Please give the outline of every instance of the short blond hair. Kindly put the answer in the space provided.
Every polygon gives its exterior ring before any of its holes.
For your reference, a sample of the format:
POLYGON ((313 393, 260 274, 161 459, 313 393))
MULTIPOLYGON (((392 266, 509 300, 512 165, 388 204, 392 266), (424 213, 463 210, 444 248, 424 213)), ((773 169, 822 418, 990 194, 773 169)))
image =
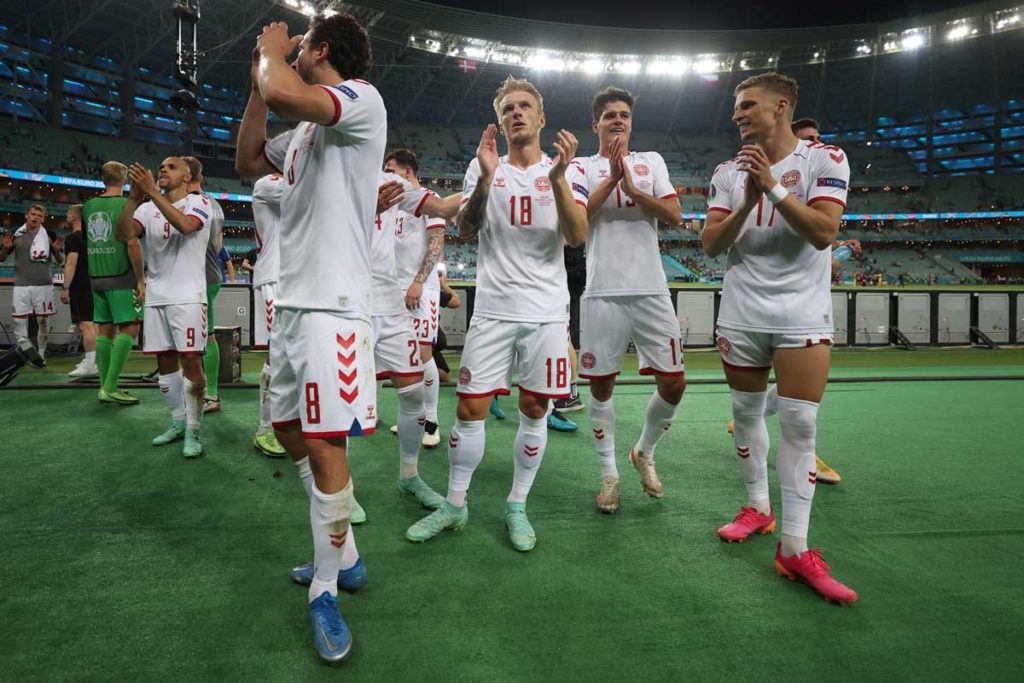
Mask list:
POLYGON ((47 213, 46 207, 41 204, 36 203, 31 205, 26 211, 26 215, 33 210, 37 210, 42 211, 45 216, 47 213))
POLYGON ((502 83, 497 90, 493 103, 493 107, 498 118, 500 121, 501 116, 500 107, 501 102, 509 93, 519 91, 528 93, 532 95, 537 99, 542 113, 544 108, 543 97, 537 88, 530 81, 509 75, 502 83))
POLYGON ((82 217, 83 204, 73 204, 68 207, 67 214, 68 218, 73 216, 82 217))
POLYGON ((116 185, 123 186, 127 179, 127 166, 121 162, 115 161, 109 161, 103 164, 101 171, 101 178, 103 183, 108 186, 116 185))
POLYGON ((738 95, 741 91, 749 88, 758 87, 771 92, 784 98, 789 102, 789 110, 791 115, 796 109, 798 90, 797 81, 791 77, 773 71, 759 74, 749 77, 738 84, 734 91, 734 95, 738 95))

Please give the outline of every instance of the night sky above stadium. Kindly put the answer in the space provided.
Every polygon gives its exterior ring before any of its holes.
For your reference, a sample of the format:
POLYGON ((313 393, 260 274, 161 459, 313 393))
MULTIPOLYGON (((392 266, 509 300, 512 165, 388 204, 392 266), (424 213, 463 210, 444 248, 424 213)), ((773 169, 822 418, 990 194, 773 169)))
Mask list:
POLYGON ((911 0, 904 2, 856 0, 808 1, 794 2, 748 1, 717 2, 713 0, 633 3, 626 0, 520 0, 502 3, 490 3, 479 0, 433 0, 437 4, 517 17, 593 25, 667 29, 739 29, 808 27, 830 25, 882 22, 911 17, 967 5, 964 0, 911 0))

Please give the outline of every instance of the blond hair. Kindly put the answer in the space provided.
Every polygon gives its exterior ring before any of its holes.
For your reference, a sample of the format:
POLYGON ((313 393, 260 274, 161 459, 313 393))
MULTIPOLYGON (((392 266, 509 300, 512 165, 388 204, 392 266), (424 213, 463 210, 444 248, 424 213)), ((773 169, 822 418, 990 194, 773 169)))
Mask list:
POLYGON ((83 204, 73 204, 68 207, 67 214, 68 218, 71 218, 73 216, 82 217, 82 212, 83 204))
POLYGON ((103 183, 107 186, 112 186, 114 185, 123 186, 127 179, 127 166, 121 162, 115 161, 109 161, 103 164, 101 171, 101 178, 103 183))
POLYGON ((758 87, 771 92, 785 99, 789 104, 789 112, 791 116, 796 109, 798 89, 797 81, 793 78, 777 72, 766 72, 749 77, 738 84, 734 91, 734 95, 738 95, 741 91, 749 88, 758 87))
POLYGON ((41 204, 36 203, 31 205, 26 211, 26 215, 33 210, 38 210, 42 211, 45 216, 47 213, 46 207, 41 204))
POLYGON ((534 96, 538 101, 541 113, 543 113, 544 105, 542 96, 538 89, 532 83, 525 79, 516 78, 510 75, 502 82, 497 91, 493 103, 493 107, 498 118, 500 121, 501 115, 500 108, 501 102, 508 94, 519 91, 528 93, 534 96))

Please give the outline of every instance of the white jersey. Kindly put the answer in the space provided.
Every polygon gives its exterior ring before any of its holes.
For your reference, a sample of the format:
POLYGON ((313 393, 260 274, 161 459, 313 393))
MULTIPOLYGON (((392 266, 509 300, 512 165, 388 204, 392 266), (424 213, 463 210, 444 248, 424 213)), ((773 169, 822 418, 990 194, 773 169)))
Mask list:
MULTIPOLYGON (((741 330, 771 332, 832 332, 833 326, 830 286, 831 253, 829 249, 818 250, 787 224, 786 220, 764 196, 750 214, 729 250, 718 322, 723 326, 741 330)), ((832 201, 845 207, 850 173, 848 160, 841 148, 801 140, 792 153, 771 167, 772 174, 796 199, 809 205, 819 201, 832 201)), ((727 161, 717 166, 711 181, 708 212, 730 212, 741 205, 747 173, 738 170, 736 161, 727 161)))
POLYGON ((206 287, 205 260, 210 234, 208 227, 211 215, 210 201, 202 194, 190 194, 173 203, 173 207, 188 217, 194 217, 200 220, 200 229, 186 236, 170 224, 155 203, 149 201, 136 208, 133 218, 143 229, 147 265, 145 306, 150 307, 177 304, 206 303, 206 287))
MULTIPOLYGON (((545 154, 541 161, 525 169, 520 169, 508 163, 508 156, 502 156, 494 177, 479 238, 474 314, 493 319, 527 322, 564 322, 568 320, 569 298, 563 252, 565 240, 559 229, 555 199, 548 175, 552 162, 545 154)), ((588 195, 585 175, 578 164, 570 162, 564 174, 577 203, 585 207, 588 195)), ((479 162, 474 158, 467 171, 464 182, 462 204, 468 202, 476 186, 479 175, 479 162)))
POLYGON ((371 264, 373 280, 373 288, 371 298, 371 312, 374 317, 402 313, 406 311, 401 281, 399 277, 396 256, 396 245, 397 233, 404 229, 406 217, 416 220, 424 202, 431 194, 429 190, 413 187, 410 183, 399 176, 389 173, 380 173, 380 185, 397 180, 403 185, 403 193, 398 203, 383 213, 375 217, 373 235, 371 245, 371 264))
MULTIPOLYGON (((395 249, 399 285, 404 289, 411 286, 422 265, 430 239, 429 230, 445 229, 445 219, 400 212, 397 218, 395 249)), ((423 285, 425 291, 439 291, 439 278, 434 276, 427 278, 423 285)))
POLYGON ((380 95, 373 86, 363 80, 348 80, 334 87, 320 86, 335 100, 335 117, 327 126, 304 121, 294 129, 267 142, 264 149, 265 158, 284 178, 281 202, 281 229, 279 248, 279 295, 274 307, 284 309, 331 311, 348 317, 369 319, 370 310, 371 269, 370 249, 379 177, 386 145, 387 112, 380 95))
POLYGON ((277 282, 279 277, 279 249, 281 214, 281 199, 283 188, 283 177, 276 174, 271 174, 258 179, 254 184, 252 206, 257 244, 257 259, 254 267, 252 285, 259 286, 277 282))
MULTIPOLYGON (((591 218, 586 246, 587 261, 587 278, 584 298, 600 296, 668 295, 667 285, 658 245, 657 218, 644 212, 617 185, 595 216, 591 218)), ((632 176, 633 183, 639 191, 657 198, 675 198, 677 194, 672 184, 663 158, 657 152, 632 152, 625 159, 632 176)), ((610 160, 600 154, 575 160, 584 168, 589 188, 593 189, 606 180, 610 173, 610 160)))

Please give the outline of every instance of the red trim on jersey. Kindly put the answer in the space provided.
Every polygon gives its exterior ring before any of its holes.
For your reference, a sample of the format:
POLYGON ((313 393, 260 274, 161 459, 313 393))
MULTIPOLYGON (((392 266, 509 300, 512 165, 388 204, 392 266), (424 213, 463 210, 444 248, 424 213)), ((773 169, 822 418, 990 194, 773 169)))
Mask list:
POLYGON ((385 371, 376 373, 376 379, 379 381, 388 379, 392 377, 423 377, 424 372, 400 372, 385 371))
POLYGON ((575 202, 579 205, 585 208, 587 208, 587 203, 582 201, 583 200, 576 199, 575 202))
POLYGON ((326 125, 329 127, 333 127, 340 121, 342 114, 342 108, 341 101, 331 88, 317 83, 317 87, 321 88, 329 94, 333 101, 335 110, 334 118, 326 125))
POLYGON ((12 314, 12 318, 26 318, 30 317, 34 314, 30 312, 31 313, 17 314, 12 314))
MULTIPOLYGON (((348 437, 350 434, 349 430, 343 431, 321 432, 315 432, 303 431, 302 434, 304 438, 322 439, 333 438, 348 437)), ((351 436, 367 436, 372 434, 375 432, 375 428, 362 429, 361 434, 351 436)))
POLYGON ((670 193, 659 198, 662 199, 667 199, 672 198, 677 199, 678 197, 678 193, 670 193))
POLYGON ((755 371, 770 370, 772 366, 740 366, 729 363, 722 359, 722 365, 730 369, 741 371, 755 371))
POLYGON ((816 345, 822 345, 833 346, 833 340, 825 338, 820 339, 816 341, 811 338, 806 339, 805 347, 812 347, 816 345))
POLYGON ((617 370, 616 372, 608 374, 602 375, 597 375, 587 374, 583 372, 579 372, 578 375, 581 378, 592 380, 604 380, 616 377, 620 374, 617 370))
POLYGON ((201 351, 179 351, 173 348, 172 349, 168 349, 156 351, 143 351, 143 355, 158 355, 171 353, 175 353, 180 356, 201 356, 205 355, 205 350, 201 351))
POLYGON ((665 371, 649 367, 646 367, 639 369, 638 374, 645 376, 652 376, 650 375, 669 377, 684 377, 684 371, 665 371))
POLYGON ((712 207, 708 208, 707 213, 710 213, 716 211, 720 211, 725 213, 728 214, 732 212, 731 210, 723 207, 712 207))
POLYGON ((437 229, 443 230, 446 226, 445 222, 442 222, 429 225, 425 228, 429 231, 432 230, 439 230, 437 229))
POLYGON ((520 385, 519 390, 520 394, 525 394, 543 399, 562 399, 571 398, 571 392, 567 391, 564 393, 546 393, 533 391, 520 385))
POLYGON ((145 225, 133 216, 132 220, 144 231, 145 231, 145 225))
POLYGON ((265 350, 269 349, 269 344, 265 345, 254 345, 253 349, 258 350, 265 350))
POLYGON ((272 421, 272 425, 275 429, 289 427, 297 424, 301 424, 301 419, 296 418, 292 419, 283 421, 272 421))
POLYGON ((460 199, 460 206, 461 206, 469 202, 470 197, 462 197, 464 198, 460 199))
POLYGON ((417 206, 414 212, 414 216, 418 218, 421 217, 421 211, 423 206, 427 200, 431 196, 431 192, 425 192, 423 197, 417 206))
POLYGON ((422 346, 426 346, 428 347, 433 346, 434 343, 430 341, 419 341, 418 343, 422 346))
POLYGON ((473 394, 462 392, 457 390, 457 396, 460 398, 476 399, 477 398, 489 398, 497 395, 504 396, 510 395, 509 389, 503 389, 497 389, 486 392, 473 394))
POLYGON ((283 175, 283 171, 270 159, 266 152, 266 141, 265 141, 261 150, 261 154, 265 162, 279 175, 283 175))
POLYGON ((845 209, 847 204, 836 198, 829 196, 819 196, 811 199, 807 202, 808 206, 818 201, 824 200, 833 202, 838 204, 845 209))
POLYGON ((368 81, 360 79, 357 79, 353 78, 352 81, 358 83, 365 85, 371 85, 368 81))

